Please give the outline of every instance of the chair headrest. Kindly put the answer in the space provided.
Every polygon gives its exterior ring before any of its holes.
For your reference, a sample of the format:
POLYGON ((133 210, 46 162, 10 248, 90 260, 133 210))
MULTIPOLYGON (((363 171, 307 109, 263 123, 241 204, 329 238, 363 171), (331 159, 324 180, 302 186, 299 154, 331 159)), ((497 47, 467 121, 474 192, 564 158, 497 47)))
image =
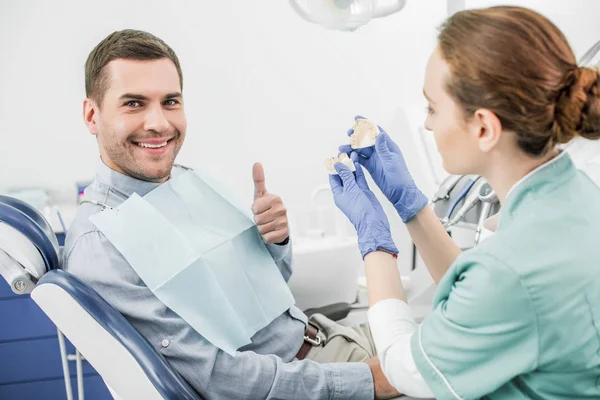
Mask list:
MULTIPOLYGON (((50 225, 38 210, 25 202, 11 197, 0 195, 0 221, 8 225, 23 234, 39 251, 44 261, 47 270, 55 269, 59 269, 59 245, 55 233, 50 225)), ((3 249, 6 253, 10 255, 10 249, 3 249)))

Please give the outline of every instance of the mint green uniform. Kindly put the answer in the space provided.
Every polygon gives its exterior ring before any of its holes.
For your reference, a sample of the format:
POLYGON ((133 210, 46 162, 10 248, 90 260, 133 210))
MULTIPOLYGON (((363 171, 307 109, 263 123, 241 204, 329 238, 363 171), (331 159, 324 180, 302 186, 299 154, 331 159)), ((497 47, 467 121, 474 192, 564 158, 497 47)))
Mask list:
POLYGON ((412 353, 417 367, 437 399, 600 399, 600 189, 586 175, 575 168, 567 154, 563 153, 529 175, 510 192, 502 208, 497 232, 474 249, 466 251, 458 257, 440 282, 434 298, 434 308, 412 338, 412 353))

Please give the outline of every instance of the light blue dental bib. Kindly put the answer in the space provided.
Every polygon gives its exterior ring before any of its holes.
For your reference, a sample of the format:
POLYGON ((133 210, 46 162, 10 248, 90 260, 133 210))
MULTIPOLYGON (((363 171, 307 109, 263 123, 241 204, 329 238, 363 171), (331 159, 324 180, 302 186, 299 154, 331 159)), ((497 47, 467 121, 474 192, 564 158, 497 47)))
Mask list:
POLYGON ((167 306, 175 312, 211 343, 232 355, 241 347, 250 343, 252 336, 292 306, 295 302, 293 296, 264 243, 251 215, 223 188, 206 176, 201 177, 197 171, 189 171, 168 181, 143 197, 134 194, 116 209, 108 209, 89 218, 126 259, 151 291, 167 306))

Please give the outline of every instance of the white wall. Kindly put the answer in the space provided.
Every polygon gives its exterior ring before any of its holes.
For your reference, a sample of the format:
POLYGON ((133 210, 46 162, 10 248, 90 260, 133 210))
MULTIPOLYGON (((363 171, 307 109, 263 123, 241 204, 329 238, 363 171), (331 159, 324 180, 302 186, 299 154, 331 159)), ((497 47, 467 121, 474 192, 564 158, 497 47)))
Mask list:
MULTIPOLYGON (((354 33, 328 31, 305 22, 295 15, 286 0, 241 1, 229 0, 182 1, 104 0, 100 2, 82 1, 0 0, 0 190, 18 186, 42 186, 74 198, 74 181, 92 178, 98 161, 96 143, 83 124, 81 114, 84 91, 84 63, 89 52, 101 39, 114 30, 132 28, 147 30, 162 38, 173 47, 181 59, 184 75, 184 93, 189 124, 188 136, 178 161, 191 166, 210 168, 215 175, 229 181, 250 203, 252 193, 251 166, 254 161, 263 161, 266 169, 268 189, 282 196, 292 214, 303 215, 313 188, 328 181, 322 159, 337 154, 337 146, 346 140, 345 133, 352 123, 354 114, 366 115, 391 131, 396 138, 406 135, 397 123, 399 108, 409 110, 410 118, 419 120, 414 113, 424 105, 421 94, 424 66, 435 44, 436 28, 446 15, 446 2, 439 0, 408 0, 404 11, 385 19, 374 21, 354 33)), ((600 37, 600 2, 592 0, 564 1, 529 0, 508 2, 532 7, 544 13, 563 29, 579 56, 600 37)), ((416 151, 406 147, 406 156, 417 180, 424 180, 416 151)), ((472 0, 466 6, 478 7, 502 3, 498 1, 472 0)))
POLYGON ((0 16, 0 69, 2 144, 0 158, 0 169, 15 173, 1 175, 0 187, 35 185, 71 189, 74 181, 92 176, 97 160, 96 141, 87 132, 80 117, 84 95, 84 63, 88 53, 98 41, 114 30, 131 27, 150 31, 162 38, 177 51, 184 69, 184 92, 189 123, 188 137, 179 161, 191 165, 209 164, 222 169, 247 191, 251 188, 251 163, 256 160, 264 161, 269 187, 291 203, 304 201, 313 185, 328 182, 321 163, 326 156, 336 155, 337 146, 346 140, 345 132, 352 125, 354 113, 362 113, 385 125, 398 106, 420 98, 423 65, 435 39, 434 28, 445 16, 445 9, 412 1, 402 13, 370 25, 353 34, 327 31, 302 21, 284 1, 172 1, 169 6, 157 1, 50 2, 42 0, 2 1, 0 16))

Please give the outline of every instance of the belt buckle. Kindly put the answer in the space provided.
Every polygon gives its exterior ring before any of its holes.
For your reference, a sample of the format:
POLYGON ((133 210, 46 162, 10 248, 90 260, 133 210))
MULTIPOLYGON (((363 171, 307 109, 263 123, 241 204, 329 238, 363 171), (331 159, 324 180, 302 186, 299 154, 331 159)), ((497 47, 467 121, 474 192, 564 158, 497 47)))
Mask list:
POLYGON ((317 333, 316 334, 316 339, 311 338, 311 337, 306 334, 304 336, 304 341, 309 343, 314 346, 319 346, 321 343, 321 339, 318 335, 318 334, 320 330, 318 327, 308 322, 308 326, 309 325, 316 329, 317 333))

